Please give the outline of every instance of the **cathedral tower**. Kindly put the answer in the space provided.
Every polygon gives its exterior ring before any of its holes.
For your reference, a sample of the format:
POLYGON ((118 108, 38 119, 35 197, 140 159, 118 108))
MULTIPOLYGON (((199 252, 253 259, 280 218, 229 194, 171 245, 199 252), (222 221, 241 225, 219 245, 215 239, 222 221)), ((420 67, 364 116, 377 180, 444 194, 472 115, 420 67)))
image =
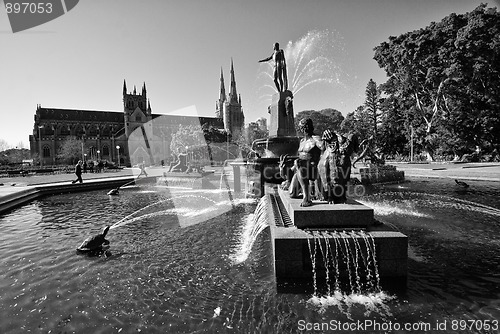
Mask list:
POLYGON ((133 92, 129 93, 128 94, 125 80, 124 79, 123 90, 124 116, 125 124, 125 132, 127 139, 133 131, 137 128, 141 126, 152 119, 151 109, 149 101, 147 99, 147 94, 145 82, 143 85, 141 94, 137 94, 135 85, 133 92))
POLYGON ((244 116, 243 111, 241 105, 241 97, 237 94, 235 77, 234 72, 233 60, 231 58, 230 83, 230 90, 229 95, 225 102, 224 101, 223 116, 224 126, 225 130, 232 134, 235 139, 242 133, 244 126, 244 116))

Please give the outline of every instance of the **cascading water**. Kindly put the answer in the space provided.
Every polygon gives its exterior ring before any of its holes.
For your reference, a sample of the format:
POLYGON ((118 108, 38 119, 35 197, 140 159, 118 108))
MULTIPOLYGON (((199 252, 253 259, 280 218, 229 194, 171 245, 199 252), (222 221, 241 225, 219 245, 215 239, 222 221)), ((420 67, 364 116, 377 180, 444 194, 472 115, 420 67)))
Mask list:
POLYGON ((385 302, 394 298, 381 291, 378 271, 374 240, 371 235, 362 230, 340 231, 318 230, 307 230, 308 234, 312 237, 307 239, 312 270, 314 292, 312 297, 308 300, 308 304, 319 308, 320 313, 330 306, 335 306, 350 319, 350 309, 355 305, 364 305, 366 314, 375 311, 388 314, 388 309, 385 302))
POLYGON ((245 223, 239 236, 235 251, 230 257, 233 264, 238 264, 244 262, 248 257, 252 249, 252 247, 258 236, 265 228, 269 227, 268 217, 267 214, 269 203, 268 197, 264 196, 260 200, 253 214, 248 215, 245 219, 245 223))

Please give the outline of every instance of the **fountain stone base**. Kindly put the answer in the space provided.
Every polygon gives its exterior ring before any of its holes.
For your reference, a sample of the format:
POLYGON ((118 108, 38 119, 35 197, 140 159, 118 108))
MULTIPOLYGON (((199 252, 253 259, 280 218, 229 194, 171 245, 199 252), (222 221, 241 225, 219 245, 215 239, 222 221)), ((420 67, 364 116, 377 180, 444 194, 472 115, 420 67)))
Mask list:
POLYGON ((334 275, 322 259, 327 249, 331 258, 336 259, 341 277, 345 278, 351 275, 353 261, 349 264, 345 254, 358 254, 360 260, 357 263, 359 272, 373 271, 372 277, 406 283, 407 274, 408 242, 407 236, 390 228, 384 224, 376 221, 373 216, 373 210, 351 199, 345 204, 330 204, 315 201, 313 206, 304 208, 300 207, 300 199, 290 199, 286 192, 280 191, 268 191, 267 195, 271 204, 268 210, 269 220, 271 224, 271 231, 276 278, 278 283, 300 280, 327 277, 327 269, 330 278, 334 275), (311 246, 318 247, 315 252, 315 264, 313 269, 311 254, 311 246), (375 264, 363 260, 374 254, 375 264), (375 266, 376 262, 376 268, 367 268, 367 266, 375 266))
POLYGON ((374 210, 352 199, 348 198, 346 204, 337 204, 333 205, 329 204, 325 201, 315 201, 315 205, 307 207, 301 207, 302 198, 291 198, 286 191, 279 189, 278 194, 292 222, 296 227, 301 229, 310 228, 363 228, 374 224, 374 210))

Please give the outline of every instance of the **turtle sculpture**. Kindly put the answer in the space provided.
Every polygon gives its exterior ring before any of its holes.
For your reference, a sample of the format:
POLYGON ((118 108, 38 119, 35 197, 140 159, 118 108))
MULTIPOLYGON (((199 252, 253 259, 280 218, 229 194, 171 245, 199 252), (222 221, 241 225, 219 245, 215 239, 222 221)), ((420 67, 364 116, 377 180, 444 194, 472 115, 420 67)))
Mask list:
POLYGON ((77 252, 84 253, 98 253, 105 250, 105 245, 109 245, 110 242, 105 238, 111 226, 105 226, 102 231, 102 233, 89 237, 83 241, 83 243, 77 248, 77 252))

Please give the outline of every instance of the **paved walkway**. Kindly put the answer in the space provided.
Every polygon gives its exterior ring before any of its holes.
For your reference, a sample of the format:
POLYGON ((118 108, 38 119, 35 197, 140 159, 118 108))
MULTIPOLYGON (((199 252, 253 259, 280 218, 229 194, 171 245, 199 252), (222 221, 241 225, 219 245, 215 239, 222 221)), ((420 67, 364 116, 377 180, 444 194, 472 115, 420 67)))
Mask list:
POLYGON ((398 163, 390 163, 397 167, 397 169, 405 172, 405 178, 409 179, 414 178, 448 178, 464 180, 491 181, 500 182, 500 163, 440 163, 420 164, 398 163))
MULTIPOLYGON (((413 178, 448 178, 464 180, 471 180, 500 182, 500 163, 465 163, 461 164, 445 163, 419 164, 401 163, 390 163, 397 166, 397 169, 405 172, 405 179, 410 180, 413 178)), ((48 175, 38 175, 23 177, 4 177, 0 178, 0 206, 14 197, 19 198, 31 196, 37 189, 44 188, 55 188, 70 185, 72 180, 75 178, 74 174, 53 174, 48 175)), ((91 188, 90 184, 107 183, 111 184, 124 179, 136 178, 139 173, 139 169, 126 168, 118 171, 107 171, 103 173, 89 173, 83 174, 83 181, 90 186, 85 188, 91 188)), ((166 170, 165 168, 155 167, 146 169, 149 176, 161 176, 166 170)))

